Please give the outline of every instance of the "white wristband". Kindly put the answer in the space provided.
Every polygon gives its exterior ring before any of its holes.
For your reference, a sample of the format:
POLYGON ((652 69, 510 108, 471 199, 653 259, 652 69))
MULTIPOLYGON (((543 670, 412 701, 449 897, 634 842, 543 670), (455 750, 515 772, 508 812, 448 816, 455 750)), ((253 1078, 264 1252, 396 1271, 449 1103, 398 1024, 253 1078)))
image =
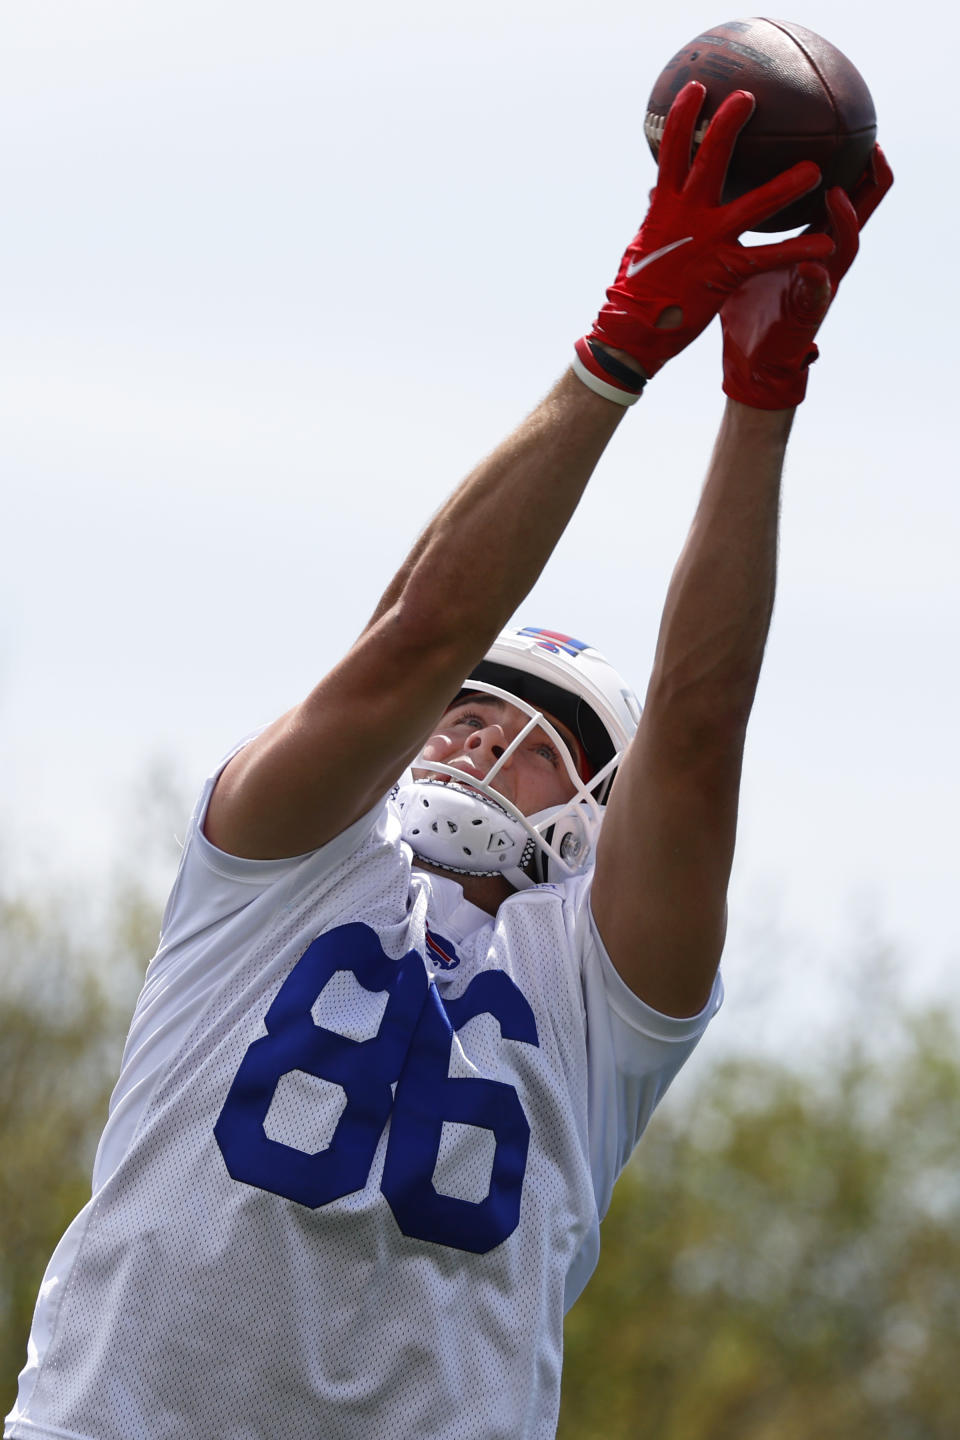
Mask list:
POLYGON ((640 397, 640 393, 632 393, 611 384, 595 375, 584 365, 575 350, 571 365, 574 373, 585 386, 601 396, 622 406, 627 407, 635 404, 640 397))

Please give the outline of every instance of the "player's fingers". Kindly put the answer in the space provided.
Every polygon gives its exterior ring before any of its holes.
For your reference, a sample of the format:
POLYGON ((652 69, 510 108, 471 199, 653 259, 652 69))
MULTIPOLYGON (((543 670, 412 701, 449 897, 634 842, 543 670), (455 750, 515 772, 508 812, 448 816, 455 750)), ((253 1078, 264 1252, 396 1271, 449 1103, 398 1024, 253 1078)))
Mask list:
POLYGON ((818 166, 812 161, 802 161, 756 189, 751 191, 724 207, 725 218, 729 220, 729 233, 739 234, 773 215, 790 203, 817 188, 821 180, 821 173, 818 166))
POLYGON ((811 262, 804 262, 795 266, 791 279, 787 300, 787 307, 792 316, 805 325, 818 326, 824 317, 832 299, 832 289, 830 275, 825 266, 811 262))
POLYGON ((673 102, 666 119, 664 132, 659 151, 658 178, 658 187, 663 186, 677 194, 682 189, 689 170, 696 121, 706 93, 705 87, 696 81, 690 81, 682 88, 673 102))
POLYGON ((830 268, 836 284, 849 268, 859 250, 859 226, 856 211, 850 198, 841 187, 833 187, 827 192, 826 205, 829 222, 829 233, 834 238, 836 249, 830 268))
POLYGON ((879 143, 875 143, 871 156, 871 173, 876 184, 880 189, 882 194, 886 194, 894 182, 894 174, 885 153, 879 143))
POLYGON ((824 234, 808 232, 794 238, 759 246, 738 246, 728 263, 734 273, 744 276, 781 268, 804 262, 813 262, 827 259, 834 254, 835 244, 832 238, 824 234))
POLYGON ((737 90, 724 99, 707 127, 693 161, 685 187, 686 196, 696 202, 712 205, 718 204, 737 137, 754 112, 756 100, 750 92, 737 90))
POLYGON ((877 144, 873 148, 867 168, 854 190, 852 198, 859 227, 863 227, 892 186, 894 179, 892 170, 881 147, 877 144))

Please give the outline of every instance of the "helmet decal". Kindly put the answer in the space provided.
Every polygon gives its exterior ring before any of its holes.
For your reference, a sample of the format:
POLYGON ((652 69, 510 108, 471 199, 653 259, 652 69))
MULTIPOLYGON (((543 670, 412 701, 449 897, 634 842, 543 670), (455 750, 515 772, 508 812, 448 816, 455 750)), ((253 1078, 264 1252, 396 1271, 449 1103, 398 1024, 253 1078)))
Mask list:
POLYGON ((544 629, 533 627, 525 627, 517 633, 524 636, 535 637, 541 647, 551 653, 565 653, 574 659, 581 652, 590 648, 587 644, 572 637, 544 629))

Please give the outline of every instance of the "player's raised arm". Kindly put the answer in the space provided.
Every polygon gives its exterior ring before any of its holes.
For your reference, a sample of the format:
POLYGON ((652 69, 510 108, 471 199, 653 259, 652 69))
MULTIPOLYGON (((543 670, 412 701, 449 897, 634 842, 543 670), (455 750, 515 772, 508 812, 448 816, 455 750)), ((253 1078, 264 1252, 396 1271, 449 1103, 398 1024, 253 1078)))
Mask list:
POLYGON ((759 251, 743 250, 736 237, 757 213, 770 213, 817 182, 816 166, 800 166, 756 193, 752 206, 720 207, 722 180, 736 135, 752 111, 752 99, 739 93, 719 109, 692 166, 689 158, 704 87, 692 83, 678 96, 663 139, 658 185, 643 227, 627 251, 595 327, 576 347, 575 369, 582 386, 569 372, 522 426, 467 478, 427 528, 387 591, 372 620, 350 652, 306 699, 237 755, 220 778, 209 807, 205 832, 216 845, 241 856, 268 858, 304 853, 333 837, 372 806, 414 757, 437 716, 532 586, 561 535, 615 427, 648 378, 702 331, 738 279, 782 259, 816 256, 831 246, 823 237, 801 238, 759 251))
POLYGON ((781 472, 794 409, 804 398, 809 365, 818 352, 813 338, 857 249, 859 231, 890 185, 893 177, 879 148, 852 200, 837 188, 826 199, 835 251, 818 262, 804 262, 749 279, 731 294, 721 310, 724 339, 724 389, 730 398, 698 509, 669 588, 644 713, 613 790, 599 841, 593 896, 594 918, 615 964, 631 988, 655 1008, 672 1015, 697 1014, 709 996, 724 940, 727 886, 734 849, 743 744, 763 655, 774 596, 781 472))
POLYGON ((350 651, 300 705, 278 720, 232 760, 218 782, 207 814, 206 833, 215 845, 237 855, 266 858, 294 855, 316 848, 357 819, 387 791, 420 748, 434 722, 534 582, 565 527, 623 411, 597 398, 568 373, 518 430, 472 473, 433 519, 386 592, 374 616, 350 651))

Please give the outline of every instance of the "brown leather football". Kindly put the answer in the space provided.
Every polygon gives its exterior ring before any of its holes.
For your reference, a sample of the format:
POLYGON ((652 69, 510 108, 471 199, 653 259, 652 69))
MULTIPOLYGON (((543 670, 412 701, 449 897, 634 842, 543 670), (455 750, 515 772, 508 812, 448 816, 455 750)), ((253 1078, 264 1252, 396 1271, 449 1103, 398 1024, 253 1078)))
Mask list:
POLYGON ((871 95, 860 73, 840 51, 824 38, 794 22, 754 18, 725 22, 695 37, 669 61, 652 87, 643 129, 656 159, 666 116, 674 98, 688 80, 699 80, 707 91, 696 136, 697 142, 722 100, 734 90, 749 90, 756 98, 756 109, 737 141, 724 190, 724 200, 734 199, 802 160, 814 160, 824 173, 822 186, 754 228, 764 231, 779 231, 824 220, 823 196, 827 188, 838 184, 849 191, 863 172, 876 138, 876 115, 871 95))

